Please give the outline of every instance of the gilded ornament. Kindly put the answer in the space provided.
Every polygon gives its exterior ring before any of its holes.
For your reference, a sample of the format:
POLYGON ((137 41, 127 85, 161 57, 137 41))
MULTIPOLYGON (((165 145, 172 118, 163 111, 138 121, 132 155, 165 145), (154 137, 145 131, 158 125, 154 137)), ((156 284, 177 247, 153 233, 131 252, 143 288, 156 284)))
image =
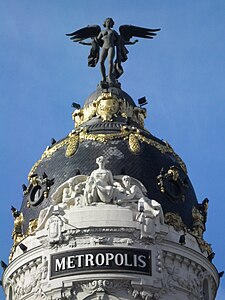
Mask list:
POLYGON ((26 232, 26 236, 31 236, 29 235, 33 234, 36 229, 38 225, 38 219, 33 219, 29 221, 28 227, 26 232))
POLYGON ((132 152, 136 154, 140 152, 141 149, 139 141, 135 134, 131 133, 129 136, 128 140, 129 148, 131 151, 132 152))
POLYGON ((15 218, 14 221, 14 228, 12 233, 12 237, 14 241, 14 244, 15 246, 19 244, 19 243, 24 237, 22 233, 22 227, 24 219, 23 220, 23 215, 22 213, 18 213, 18 216, 14 217, 15 218))
POLYGON ((112 121, 112 117, 117 116, 116 114, 118 113, 119 107, 119 103, 117 99, 110 98, 108 99, 103 99, 96 103, 97 106, 96 115, 102 119, 104 123, 104 121, 112 121))
POLYGON ((185 190, 187 186, 186 179, 182 180, 179 173, 179 169, 175 166, 171 166, 168 170, 167 172, 163 173, 163 168, 160 173, 157 177, 159 187, 161 192, 166 194, 171 200, 176 201, 184 201, 185 199, 185 190))
POLYGON ((203 238, 203 233, 205 230, 204 218, 203 217, 199 210, 195 207, 193 207, 192 212, 193 224, 191 233, 197 237, 202 238, 203 238))
POLYGON ((183 222, 181 217, 177 214, 175 213, 169 212, 165 214, 165 223, 167 223, 169 225, 173 226, 176 231, 184 230, 185 232, 187 231, 187 227, 186 226, 183 222))
POLYGON ((90 134, 82 132, 80 134, 80 142, 82 142, 86 140, 99 141, 97 142, 107 143, 109 141, 117 139, 127 139, 129 135, 128 131, 127 133, 124 133, 124 132, 109 134, 90 134))
MULTIPOLYGON (((208 254, 208 255, 212 253, 212 249, 210 245, 201 238, 199 238, 195 236, 200 248, 202 252, 206 251, 208 254)), ((191 234, 193 233, 191 232, 190 232, 191 234)))
MULTIPOLYGON (((30 179, 30 184, 34 186, 37 186, 39 181, 38 177, 36 176, 31 176, 30 179)), ((29 188, 28 186, 28 190, 29 192, 29 188)))
POLYGON ((75 154, 78 148, 79 144, 79 135, 77 134, 72 134, 69 136, 69 140, 65 155, 67 157, 69 157, 75 154))
POLYGON ((193 225, 192 228, 192 234, 199 238, 203 239, 203 234, 205 230, 205 226, 207 218, 207 213, 209 200, 206 197, 201 204, 199 204, 195 207, 193 207, 192 212, 193 225))
POLYGON ((170 167, 167 173, 169 177, 170 176, 171 177, 173 181, 178 181, 179 179, 179 172, 178 168, 174 167, 176 166, 171 166, 173 167, 170 167))
POLYGON ((42 177, 42 178, 36 175, 38 174, 34 174, 29 177, 30 183, 27 189, 28 190, 29 198, 28 202, 27 203, 27 207, 39 205, 44 199, 48 197, 50 188, 54 183, 54 179, 48 179, 48 178, 47 174, 44 173, 42 177))
POLYGON ((9 261, 11 261, 14 253, 18 244, 26 237, 23 235, 23 231, 22 229, 24 220, 22 212, 19 211, 13 207, 11 209, 13 217, 14 217, 14 228, 12 234, 12 238, 14 242, 12 248, 11 247, 11 252, 9 257, 9 261))
POLYGON ((75 127, 78 127, 83 123, 84 119, 84 110, 82 109, 76 109, 72 115, 72 117, 75 123, 75 127))
POLYGON ((202 202, 201 204, 197 204, 197 206, 193 207, 192 212, 192 216, 193 224, 191 230, 189 230, 189 233, 195 237, 202 252, 206 251, 209 255, 210 254, 212 253, 212 249, 210 245, 203 239, 203 234, 205 230, 205 226, 207 218, 207 213, 208 209, 209 201, 206 197, 202 202))
POLYGON ((126 99, 116 98, 118 97, 110 92, 103 92, 98 98, 88 105, 86 105, 81 109, 77 109, 73 112, 72 117, 75 123, 75 127, 77 128, 84 123, 90 120, 94 117, 100 117, 103 122, 108 121, 112 121, 113 117, 120 115, 126 119, 130 118, 131 119, 142 127, 144 127, 144 120, 146 117, 146 109, 138 107, 135 107, 127 102, 126 99))
POLYGON ((137 122, 138 123, 143 127, 144 127, 144 121, 147 115, 146 109, 145 108, 135 107, 134 110, 134 115, 136 116, 137 122))
POLYGON ((132 128, 125 126, 121 126, 121 132, 117 133, 107 134, 99 134, 87 133, 86 128, 80 127, 80 130, 73 131, 69 134, 67 138, 51 147, 46 149, 42 156, 34 165, 28 175, 28 181, 30 179, 41 162, 45 159, 50 157, 58 150, 65 146, 70 145, 70 140, 72 135, 77 135, 79 138, 79 144, 87 140, 98 141, 96 142, 106 143, 109 141, 117 139, 122 139, 127 140, 131 133, 135 135, 141 143, 143 142, 154 147, 162 153, 171 153, 176 159, 183 171, 187 174, 187 170, 185 165, 181 159, 174 151, 170 145, 166 142, 160 143, 141 134, 137 128, 133 127, 132 128))

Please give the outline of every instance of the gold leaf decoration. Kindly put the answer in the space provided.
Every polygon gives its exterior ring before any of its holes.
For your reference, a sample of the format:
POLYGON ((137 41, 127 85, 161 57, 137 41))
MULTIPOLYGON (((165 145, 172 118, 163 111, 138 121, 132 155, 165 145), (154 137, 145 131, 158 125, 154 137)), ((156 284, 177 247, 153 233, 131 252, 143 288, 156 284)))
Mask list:
POLYGON ((140 152, 141 149, 139 141, 135 134, 131 133, 129 136, 128 142, 129 144, 129 148, 131 151, 132 152, 136 154, 140 152))
POLYGON ((158 150, 163 154, 167 153, 171 153, 176 159, 179 164, 183 170, 186 175, 187 173, 187 169, 185 163, 181 159, 174 151, 172 147, 166 142, 161 143, 145 136, 141 134, 138 130, 126 128, 121 127, 121 132, 117 133, 105 134, 87 133, 84 128, 79 131, 70 133, 69 136, 59 143, 58 143, 50 148, 47 148, 40 159, 35 163, 30 172, 28 176, 28 180, 32 176, 39 165, 44 159, 49 158, 58 150, 63 147, 68 145, 66 152, 66 156, 70 156, 74 154, 77 150, 79 144, 85 141, 90 140, 102 143, 106 143, 113 140, 118 139, 128 140, 129 141, 129 147, 132 143, 132 148, 129 149, 134 153, 138 153, 138 148, 140 152, 140 144, 145 143, 154 147, 158 150), (130 142, 135 138, 139 142, 130 142), (136 145, 136 147, 133 146, 136 145))
POLYGON ((68 157, 69 157, 75 154, 78 148, 79 144, 79 135, 71 135, 69 139, 69 141, 66 151, 65 156, 68 157))
POLYGON ((129 133, 125 133, 121 132, 122 133, 103 134, 92 134, 81 132, 79 136, 80 136, 80 142, 82 142, 86 140, 90 140, 99 142, 103 143, 107 143, 109 141, 117 139, 127 139, 129 133))
POLYGON ((29 221, 28 227, 26 232, 26 236, 28 236, 35 232, 36 228, 37 230, 38 224, 38 219, 33 219, 29 221))
POLYGON ((176 231, 178 231, 182 230, 186 232, 187 232, 187 228, 185 224, 184 224, 182 219, 178 214, 170 212, 169 212, 165 214, 165 223, 167 223, 169 225, 173 226, 176 231))

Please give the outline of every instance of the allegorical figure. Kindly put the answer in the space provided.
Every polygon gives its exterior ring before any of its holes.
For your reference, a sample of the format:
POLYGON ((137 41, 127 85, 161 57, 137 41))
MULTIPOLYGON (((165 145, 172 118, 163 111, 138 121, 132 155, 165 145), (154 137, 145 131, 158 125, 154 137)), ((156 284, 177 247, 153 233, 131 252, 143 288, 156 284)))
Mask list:
POLYGON ((104 29, 102 31, 100 25, 89 25, 74 32, 67 34, 73 42, 78 42, 83 45, 87 45, 91 46, 91 50, 88 59, 88 65, 91 67, 95 67, 100 57, 100 68, 102 76, 102 83, 107 83, 111 84, 115 83, 118 78, 122 75, 123 69, 121 63, 126 61, 127 59, 128 50, 126 49, 125 45, 131 45, 135 44, 138 40, 131 41, 131 37, 138 37, 152 39, 160 29, 151 29, 130 25, 123 25, 119 27, 119 35, 114 29, 113 31, 114 22, 112 18, 106 18, 103 24, 104 29), (106 71, 105 64, 106 58, 108 58, 108 76, 106 75, 106 71), (91 39, 91 42, 83 42, 87 39, 91 39), (102 47, 101 55, 99 57, 99 51, 102 47))
POLYGON ((23 216, 22 212, 19 211, 13 207, 11 209, 13 217, 14 217, 14 228, 12 234, 12 238, 14 241, 14 246, 17 246, 24 237, 23 234, 22 230, 23 222, 23 216))
POLYGON ((86 197, 89 204, 93 202, 99 202, 110 203, 113 198, 114 189, 113 186, 114 181, 113 178, 111 171, 110 171, 105 168, 106 160, 103 156, 101 156, 96 159, 96 163, 98 164, 98 169, 94 170, 91 174, 87 182, 84 192, 85 197, 86 197))
POLYGON ((113 82, 113 62, 115 55, 115 51, 116 47, 118 44, 118 33, 114 30, 112 28, 114 24, 114 22, 112 18, 107 18, 104 23, 103 25, 105 29, 101 31, 97 38, 99 42, 99 44, 102 44, 102 50, 100 58, 100 65, 102 76, 102 81, 106 83, 106 74, 105 61, 108 56, 108 76, 109 82, 113 82))
POLYGON ((22 212, 18 211, 17 209, 12 206, 11 208, 12 214, 14 218, 14 228, 12 234, 12 238, 14 242, 14 243, 11 249, 11 253, 9 257, 9 261, 11 261, 14 253, 18 244, 23 240, 25 236, 23 234, 23 216, 22 212))
POLYGON ((82 183, 75 183, 73 178, 69 180, 68 181, 68 187, 66 187, 63 189, 62 200, 62 204, 59 206, 62 206, 62 208, 69 208, 73 206, 79 206, 84 205, 84 201, 83 192, 84 184, 82 183))

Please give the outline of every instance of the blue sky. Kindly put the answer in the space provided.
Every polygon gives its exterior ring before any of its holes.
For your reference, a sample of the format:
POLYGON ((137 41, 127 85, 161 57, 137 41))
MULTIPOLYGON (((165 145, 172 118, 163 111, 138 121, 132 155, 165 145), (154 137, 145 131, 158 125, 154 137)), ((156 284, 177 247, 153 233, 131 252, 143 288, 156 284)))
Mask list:
MULTIPOLYGON (((36 1, 24 0, 0 0, 0 34, 1 38, 0 53, 0 128, 1 150, 0 161, 1 165, 0 258, 6 261, 12 244, 11 235, 13 224, 10 209, 11 205, 19 208, 22 200, 22 184, 27 182, 27 175, 32 166, 40 157, 53 136, 57 140, 67 135, 73 128, 71 102, 82 103, 95 88, 100 79, 99 68, 91 69, 87 67, 88 47, 77 45, 69 41, 65 34, 89 24, 101 24, 106 17, 113 17, 116 29, 124 23, 153 28, 161 27, 161 31, 154 40, 141 40, 135 45, 129 47, 129 60, 123 65, 125 72, 121 78, 122 88, 136 100, 144 95, 149 100, 146 127, 152 134, 169 142, 186 163, 189 175, 200 203, 206 196, 210 201, 205 239, 211 244, 216 255, 214 262, 219 271, 225 270, 224 250, 225 208, 224 186, 225 182, 225 157, 224 153, 225 143, 225 41, 225 0, 219 0, 138 0, 103 1, 71 0, 62 1, 56 0, 40 0, 36 1)), ((225 281, 223 277, 216 300, 225 299, 225 281)), ((2 291, 0 291, 0 300, 4 299, 2 291)))

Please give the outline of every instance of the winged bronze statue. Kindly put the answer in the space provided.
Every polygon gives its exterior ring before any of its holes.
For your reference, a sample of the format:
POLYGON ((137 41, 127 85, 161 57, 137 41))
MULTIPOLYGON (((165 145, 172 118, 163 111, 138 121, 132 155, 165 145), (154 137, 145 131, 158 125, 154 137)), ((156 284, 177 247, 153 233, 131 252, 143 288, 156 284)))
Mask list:
POLYGON ((123 73, 122 63, 126 61, 127 57, 128 51, 125 45, 132 45, 139 41, 137 40, 131 41, 132 37, 137 37, 151 39, 158 34, 155 33, 161 29, 154 29, 144 28, 136 26, 130 25, 121 25, 119 28, 119 35, 113 28, 114 22, 112 18, 106 18, 103 24, 104 27, 103 31, 99 25, 93 25, 85 27, 71 33, 67 34, 73 42, 77 42, 83 45, 87 45, 91 47, 90 53, 88 57, 88 67, 95 67, 99 60, 102 77, 102 83, 106 83, 113 84, 123 73), (108 56, 108 77, 106 74, 105 61, 108 56), (91 41, 86 42, 87 39, 91 39, 91 41), (102 49, 100 55, 100 48, 102 49))

